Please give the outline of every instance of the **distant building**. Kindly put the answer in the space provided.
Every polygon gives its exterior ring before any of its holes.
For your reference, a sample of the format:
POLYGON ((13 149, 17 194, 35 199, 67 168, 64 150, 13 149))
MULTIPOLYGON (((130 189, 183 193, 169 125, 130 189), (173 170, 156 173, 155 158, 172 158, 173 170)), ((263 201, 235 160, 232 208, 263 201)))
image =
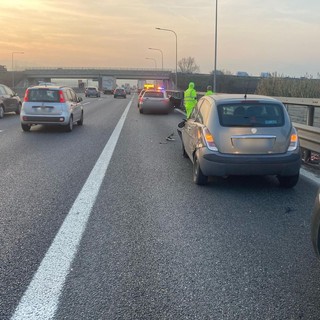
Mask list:
POLYGON ((265 78, 267 78, 271 77, 271 73, 269 72, 261 72, 260 77, 265 78))
POLYGON ((238 71, 236 74, 236 76, 243 77, 248 77, 249 75, 247 72, 243 71, 238 71))

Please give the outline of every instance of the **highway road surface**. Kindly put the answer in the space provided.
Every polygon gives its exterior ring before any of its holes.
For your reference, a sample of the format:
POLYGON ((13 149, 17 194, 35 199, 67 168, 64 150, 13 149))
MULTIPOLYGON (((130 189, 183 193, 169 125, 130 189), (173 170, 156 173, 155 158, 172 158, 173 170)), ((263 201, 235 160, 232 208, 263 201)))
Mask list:
POLYGON ((319 179, 303 169, 300 181, 294 189, 280 189, 275 177, 236 177, 212 179, 207 187, 199 187, 192 182, 192 163, 182 156, 180 141, 176 133, 177 125, 184 116, 177 110, 168 115, 140 115, 137 108, 137 97, 133 95, 123 99, 115 99, 111 96, 104 95, 99 98, 87 98, 83 100, 85 111, 84 126, 75 126, 71 134, 55 128, 33 127, 28 134, 21 130, 18 116, 10 113, 0 120, 0 200, 0 319, 26 320, 31 319, 99 319, 103 320, 204 319, 320 319, 320 262, 314 257, 310 237, 310 219, 319 179), (172 133, 175 140, 167 142, 166 137, 172 133))

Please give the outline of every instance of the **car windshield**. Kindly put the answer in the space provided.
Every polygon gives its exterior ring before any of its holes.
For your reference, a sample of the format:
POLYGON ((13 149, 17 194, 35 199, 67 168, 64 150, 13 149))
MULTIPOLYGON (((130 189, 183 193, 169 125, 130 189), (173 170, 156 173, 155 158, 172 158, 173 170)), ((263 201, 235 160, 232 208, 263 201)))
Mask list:
POLYGON ((58 90, 46 89, 30 89, 28 95, 28 101, 35 102, 58 102, 60 101, 59 92, 58 90))
POLYGON ((282 106, 278 104, 262 103, 250 103, 240 103, 224 104, 218 105, 218 111, 220 123, 222 126, 231 127, 235 126, 238 127, 253 127, 251 126, 260 127, 276 127, 284 125, 284 115, 282 106))

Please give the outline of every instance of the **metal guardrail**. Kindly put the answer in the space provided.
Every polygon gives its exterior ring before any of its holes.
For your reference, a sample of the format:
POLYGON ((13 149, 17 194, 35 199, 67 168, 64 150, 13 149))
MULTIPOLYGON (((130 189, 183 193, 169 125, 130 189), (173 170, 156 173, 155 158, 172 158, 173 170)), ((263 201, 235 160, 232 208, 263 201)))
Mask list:
POLYGON ((320 140, 319 142, 320 136, 320 128, 313 127, 305 125, 300 124, 293 122, 293 126, 297 129, 299 138, 300 140, 301 147, 309 151, 312 151, 320 154, 320 140))
POLYGON ((275 97, 276 99, 281 101, 287 108, 290 115, 290 106, 303 106, 307 107, 307 113, 306 124, 296 123, 298 122, 293 122, 294 127, 297 129, 300 141, 301 147, 305 150, 304 155, 304 160, 309 161, 311 157, 311 152, 315 152, 320 154, 320 128, 314 127, 315 119, 315 108, 320 108, 320 99, 304 98, 275 97))

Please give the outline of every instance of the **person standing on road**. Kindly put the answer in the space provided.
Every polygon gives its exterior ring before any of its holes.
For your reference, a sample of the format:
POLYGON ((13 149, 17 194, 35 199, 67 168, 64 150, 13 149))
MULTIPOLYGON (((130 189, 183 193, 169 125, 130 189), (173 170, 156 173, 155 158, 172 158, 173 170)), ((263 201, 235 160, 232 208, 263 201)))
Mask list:
POLYGON ((207 88, 207 90, 205 94, 207 97, 207 95, 211 95, 215 93, 212 91, 212 86, 208 85, 207 88))
POLYGON ((193 109, 197 103, 197 93, 195 89, 193 88, 195 87, 194 82, 190 82, 187 90, 185 91, 184 92, 184 104, 186 111, 187 119, 189 118, 191 114, 193 109))

